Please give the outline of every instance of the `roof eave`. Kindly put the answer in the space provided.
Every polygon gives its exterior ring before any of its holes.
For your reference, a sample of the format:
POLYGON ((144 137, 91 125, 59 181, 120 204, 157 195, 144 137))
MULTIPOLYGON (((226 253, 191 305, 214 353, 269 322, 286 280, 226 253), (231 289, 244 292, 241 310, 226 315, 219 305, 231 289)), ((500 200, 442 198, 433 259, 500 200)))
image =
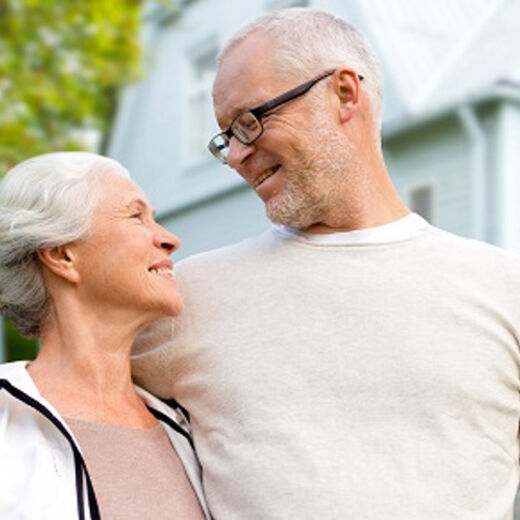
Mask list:
POLYGON ((476 106, 491 102, 508 101, 520 103, 520 84, 507 80, 503 80, 487 88, 464 97, 436 107, 435 109, 417 114, 408 114, 404 117, 398 120, 390 121, 383 125, 382 134, 383 141, 396 138, 403 134, 413 131, 451 115, 457 111, 461 106, 468 105, 476 106))

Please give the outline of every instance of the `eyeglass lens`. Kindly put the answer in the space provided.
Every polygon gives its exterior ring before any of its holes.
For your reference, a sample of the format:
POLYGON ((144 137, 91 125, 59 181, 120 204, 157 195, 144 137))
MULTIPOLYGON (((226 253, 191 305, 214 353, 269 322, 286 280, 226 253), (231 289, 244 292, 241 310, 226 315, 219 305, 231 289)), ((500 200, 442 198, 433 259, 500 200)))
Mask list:
POLYGON ((231 130, 233 134, 238 140, 244 144, 248 144, 255 140, 262 132, 262 127, 260 121, 250 112, 243 112, 231 123, 231 130))
POLYGON ((227 162, 227 160, 229 149, 229 138, 224 134, 219 134, 212 139, 209 146, 211 153, 221 161, 225 163, 227 162))
MULTIPOLYGON (((262 126, 260 121, 250 112, 244 112, 238 115, 232 123, 230 129, 232 133, 238 140, 244 144, 249 144, 259 137, 262 132, 262 126)), ((225 134, 219 134, 210 141, 210 150, 217 158, 223 162, 227 162, 227 158, 229 153, 229 137, 225 134)))

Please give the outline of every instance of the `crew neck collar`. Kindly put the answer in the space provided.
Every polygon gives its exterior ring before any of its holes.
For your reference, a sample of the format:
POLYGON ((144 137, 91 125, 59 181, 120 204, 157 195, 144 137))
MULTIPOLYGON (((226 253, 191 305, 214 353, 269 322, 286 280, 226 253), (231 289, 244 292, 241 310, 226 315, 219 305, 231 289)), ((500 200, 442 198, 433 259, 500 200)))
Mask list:
POLYGON ((321 234, 316 234, 306 233, 300 230, 281 225, 275 225, 275 228, 283 233, 292 235, 312 244, 331 245, 357 245, 380 244, 400 241, 411 238, 416 235, 421 233, 430 226, 428 222, 416 213, 412 213, 399 219, 380 226, 351 231, 321 234))

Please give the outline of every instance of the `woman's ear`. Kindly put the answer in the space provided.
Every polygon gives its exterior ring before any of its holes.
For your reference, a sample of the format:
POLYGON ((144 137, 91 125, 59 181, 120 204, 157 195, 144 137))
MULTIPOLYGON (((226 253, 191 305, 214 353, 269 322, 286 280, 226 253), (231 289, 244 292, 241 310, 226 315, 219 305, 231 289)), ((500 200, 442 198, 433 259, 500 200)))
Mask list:
POLYGON ((333 84, 335 93, 339 101, 339 114, 341 122, 346 122, 351 118, 356 108, 357 108, 360 97, 360 80, 356 72, 351 69, 345 68, 338 68, 333 75, 333 84))
POLYGON ((77 268, 75 255, 72 248, 68 245, 63 245, 50 248, 41 249, 37 251, 38 256, 43 265, 50 271, 56 275, 72 283, 79 281, 79 275, 77 268))

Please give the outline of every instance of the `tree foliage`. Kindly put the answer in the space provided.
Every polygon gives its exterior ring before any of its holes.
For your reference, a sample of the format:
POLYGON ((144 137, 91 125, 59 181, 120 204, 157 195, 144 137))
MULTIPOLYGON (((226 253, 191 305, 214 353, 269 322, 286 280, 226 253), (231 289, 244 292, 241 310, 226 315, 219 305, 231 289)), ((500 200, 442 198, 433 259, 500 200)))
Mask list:
MULTIPOLYGON (((141 0, 0 0, 0 177, 13 165, 31 156, 54 150, 74 150, 86 148, 85 136, 89 134, 106 136, 115 106, 117 91, 126 84, 140 77, 140 60, 141 52, 139 40, 141 0)), ((11 322, 6 321, 7 359, 33 358, 37 350, 37 340, 21 338, 11 322)))
POLYGON ((0 174, 19 161, 36 154, 58 149, 65 150, 85 148, 85 136, 93 131, 105 135, 114 109, 116 93, 121 86, 139 77, 141 51, 138 37, 141 0, 0 0, 0 174))

